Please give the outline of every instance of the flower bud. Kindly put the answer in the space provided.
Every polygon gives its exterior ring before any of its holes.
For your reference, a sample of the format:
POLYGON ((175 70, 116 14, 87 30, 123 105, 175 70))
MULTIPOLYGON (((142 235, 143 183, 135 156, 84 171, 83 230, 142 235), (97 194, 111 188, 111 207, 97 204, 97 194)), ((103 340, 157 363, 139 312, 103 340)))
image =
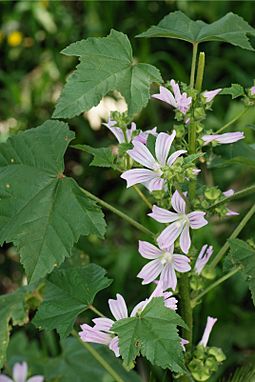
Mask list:
POLYGON ((210 187, 205 190, 205 197, 209 200, 215 201, 216 200, 221 196, 221 191, 216 187, 210 187))
POLYGON ((217 361, 219 363, 223 362, 226 358, 225 354, 223 352, 220 348, 215 347, 212 347, 208 348, 208 354, 213 355, 217 361))
POLYGON ((197 291, 202 289, 204 285, 203 281, 199 276, 198 278, 195 274, 193 277, 192 275, 190 282, 190 286, 192 290, 197 291))
POLYGON ((206 366, 212 374, 214 372, 216 371, 218 367, 218 363, 214 356, 210 356, 206 359, 205 363, 205 367, 206 366))
POLYGON ((200 120, 205 118, 206 114, 205 113, 204 108, 200 107, 196 108, 195 107, 194 113, 194 117, 196 120, 200 120))
POLYGON ((189 364, 188 366, 194 379, 197 381, 206 381, 210 378, 210 374, 209 370, 207 370, 204 364, 201 360, 197 359, 193 359, 189 364))
POLYGON ((216 273, 215 269, 212 269, 208 267, 205 267, 202 271, 202 273, 201 273, 204 278, 208 280, 212 280, 216 277, 216 273))

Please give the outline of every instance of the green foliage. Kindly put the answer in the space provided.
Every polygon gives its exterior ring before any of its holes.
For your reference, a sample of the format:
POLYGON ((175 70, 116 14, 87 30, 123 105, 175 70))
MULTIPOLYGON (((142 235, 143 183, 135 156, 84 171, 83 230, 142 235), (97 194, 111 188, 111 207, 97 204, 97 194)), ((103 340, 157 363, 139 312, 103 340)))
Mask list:
POLYGON ((247 282, 248 282, 249 288, 251 292, 254 305, 255 305, 255 250, 248 245, 248 244, 241 240, 237 239, 233 239, 229 241, 230 245, 230 252, 227 258, 227 265, 231 264, 237 266, 241 266, 241 271, 245 277, 247 282))
POLYGON ((86 145, 75 145, 71 147, 73 147, 77 149, 88 153, 93 155, 93 159, 90 164, 92 166, 102 167, 115 168, 114 161, 114 157, 112 153, 112 150, 108 147, 96 148, 86 145))
POLYGON ((162 298, 153 298, 151 302, 144 309, 139 316, 132 317, 120 320, 113 325, 112 330, 118 334, 119 340, 120 352, 126 365, 130 367, 133 363, 139 354, 147 358, 152 364, 164 368, 169 368, 175 372, 184 372, 185 368, 184 364, 183 353, 180 343, 180 337, 178 336, 177 325, 186 326, 181 319, 175 312, 165 307, 162 298))
POLYGON ((231 87, 225 88, 221 91, 221 94, 226 95, 231 95, 232 99, 234 99, 244 95, 244 89, 241 85, 237 84, 231 84, 231 87))
POLYGON ((226 380, 225 378, 222 382, 245 382, 243 381, 251 382, 255 382, 255 367, 250 365, 246 366, 245 366, 238 368, 232 376, 226 380))
POLYGON ((255 29, 250 26, 243 18, 231 12, 225 15, 225 16, 211 24, 208 24, 200 20, 196 21, 191 20, 190 18, 180 11, 176 11, 169 14, 162 19, 157 26, 152 26, 145 32, 138 35, 138 37, 166 37, 176 39, 180 39, 192 43, 192 44, 210 41, 219 41, 226 42, 245 49, 254 50, 249 41, 247 34, 255 36, 255 29))
MULTIPOLYGON (((75 381, 76 382, 92 381, 99 382, 115 382, 106 371, 79 342, 79 341, 73 338, 68 338, 62 342, 63 353, 60 357, 50 360, 47 366, 46 375, 47 381, 50 380, 65 382, 75 381)), ((113 352, 109 350, 104 346, 96 346, 92 345, 107 362, 120 376, 123 380, 123 382, 139 382, 140 379, 135 372, 128 372, 124 369, 119 360, 115 357, 113 352)))
POLYGON ((136 64, 132 56, 132 48, 127 36, 122 33, 112 29, 110 34, 106 37, 100 38, 89 38, 72 44, 63 50, 63 54, 80 57, 80 63, 77 67, 76 71, 69 77, 58 102, 53 115, 54 118, 70 118, 87 111, 92 107, 98 104, 102 98, 109 92, 117 89, 125 99, 128 105, 128 110, 129 116, 140 111, 148 102, 150 95, 150 85, 154 82, 161 82, 162 80, 159 70, 148 64, 140 63, 136 64))
POLYGON ((46 330, 51 330, 56 329, 62 338, 66 336, 72 331, 75 320, 79 314, 88 308, 88 305, 92 304, 95 296, 98 292, 107 287, 111 284, 111 280, 105 277, 105 270, 102 268, 94 264, 90 264, 82 267, 70 267, 66 269, 60 269, 56 270, 47 277, 44 300, 39 308, 33 321, 34 324, 39 327, 46 330))
POLYGON ((232 164, 239 164, 247 166, 254 168, 255 166, 255 150, 252 145, 249 145, 242 141, 240 141, 233 144, 225 145, 221 148, 220 146, 216 148, 217 156, 213 158, 214 159, 208 163, 208 168, 219 168, 228 167, 232 164))
POLYGON ((81 235, 95 234, 101 237, 105 231, 105 224, 102 212, 95 203, 84 195, 74 180, 63 175, 64 167, 63 156, 69 142, 74 138, 74 134, 70 131, 65 123, 56 121, 47 121, 38 128, 29 130, 11 138, 5 143, 0 145, 0 172, 2 180, 0 191, 1 205, 0 228, 0 242, 13 242, 17 247, 28 278, 32 282, 37 280, 51 272, 54 266, 61 264, 66 257, 70 256, 73 245, 81 235))
POLYGON ((28 315, 29 305, 29 300, 33 294, 34 286, 30 286, 21 288, 14 292, 13 293, 0 296, 0 315, 1 319, 0 330, 0 370, 5 362, 5 356, 9 341, 9 334, 12 327, 18 325, 22 326, 29 321, 28 315))

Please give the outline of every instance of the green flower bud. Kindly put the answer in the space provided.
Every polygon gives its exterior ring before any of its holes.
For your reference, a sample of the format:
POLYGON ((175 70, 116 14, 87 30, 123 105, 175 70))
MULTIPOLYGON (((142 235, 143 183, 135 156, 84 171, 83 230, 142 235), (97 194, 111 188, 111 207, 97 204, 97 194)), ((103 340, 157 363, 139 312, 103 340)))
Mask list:
POLYGON ((206 369, 204 364, 201 360, 197 359, 193 359, 188 365, 189 370, 190 370, 193 377, 196 381, 207 381, 210 377, 210 375, 209 370, 206 369))
POLYGON ((215 269, 211 269, 211 268, 205 266, 205 268, 203 269, 201 273, 202 275, 202 277, 206 278, 204 279, 212 280, 216 277, 216 273, 215 269))
POLYGON ((219 363, 223 362, 226 358, 225 354, 223 352, 220 348, 215 347, 212 347, 208 348, 208 354, 213 355, 217 361, 219 363))
POLYGON ((206 348, 202 345, 197 345, 194 351, 194 356, 195 358, 203 360, 205 357, 206 352, 206 348))
POLYGON ((190 286, 192 290, 197 291, 202 289, 204 285, 202 278, 199 277, 195 275, 191 277, 190 282, 190 286))
POLYGON ((205 190, 205 197, 209 200, 215 201, 216 200, 221 196, 221 191, 216 187, 210 187, 205 190))
POLYGON ((185 126, 182 124, 178 125, 174 125, 174 129, 176 132, 176 138, 182 138, 185 134, 185 126))
POLYGON ((197 107, 198 108, 195 108, 194 113, 194 117, 197 121, 198 120, 204 119, 206 115, 203 107, 197 107))
POLYGON ((206 359, 205 364, 205 366, 209 369, 210 373, 215 372, 218 368, 218 363, 214 356, 210 356, 206 359))

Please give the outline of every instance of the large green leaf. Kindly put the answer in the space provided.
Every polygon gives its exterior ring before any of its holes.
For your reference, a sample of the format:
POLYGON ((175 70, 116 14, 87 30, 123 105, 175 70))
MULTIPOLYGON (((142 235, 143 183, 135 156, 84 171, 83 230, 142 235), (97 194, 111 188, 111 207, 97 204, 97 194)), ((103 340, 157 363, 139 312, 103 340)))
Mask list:
MULTIPOLYGON (((46 375, 47 381, 66 382, 74 381, 75 382, 88 382, 92 381, 97 382, 116 382, 109 374, 82 345, 75 338, 68 338, 62 342, 63 353, 60 357, 50 360, 47 366, 46 375)), ((106 346, 93 346, 99 354, 113 369, 119 376, 119 381, 126 382, 137 382, 141 381, 137 374, 133 371, 127 372, 123 367, 112 351, 108 350, 106 346)))
POLYGON ((254 305, 255 305, 255 250, 248 245, 248 244, 241 240, 237 239, 229 240, 230 246, 230 251, 227 257, 227 265, 231 264, 235 266, 241 266, 241 271, 244 275, 248 283, 249 288, 251 292, 254 305))
POLYGON ((50 330, 56 329, 62 338, 63 337, 67 336, 72 330, 75 320, 80 313, 87 309, 89 304, 92 304, 95 296, 98 292, 111 284, 111 280, 105 277, 105 270, 102 268, 94 264, 86 265, 88 266, 63 269, 59 269, 55 271, 47 277, 44 300, 42 304, 39 308, 33 321, 35 325, 43 329, 50 330))
POLYGON ((14 292, 13 293, 0 296, 0 353, 0 370, 5 362, 6 351, 8 346, 9 340, 9 333, 13 326, 19 325, 23 325, 29 321, 28 315, 29 305, 28 300, 33 294, 34 286, 30 286, 21 288, 14 292))
POLYGON ((196 21, 191 20, 190 18, 180 11, 176 11, 166 16, 160 21, 158 25, 151 27, 146 31, 137 36, 140 37, 164 37, 183 40, 192 43, 192 44, 210 41, 223 41, 248 50, 254 50, 249 41, 247 34, 255 36, 255 29, 250 26, 243 18, 235 14, 231 13, 226 14, 225 16, 211 24, 208 24, 200 20, 196 21))
POLYGON ((178 336, 177 325, 183 326, 184 324, 180 317, 173 311, 165 307, 162 298, 154 298, 145 308, 139 316, 132 317, 120 320, 113 325, 112 330, 118 334, 120 350, 121 355, 127 365, 131 365, 139 354, 147 358, 153 364, 165 368, 169 368, 175 372, 185 372, 183 353, 180 343, 180 337, 178 336))
POLYGON ((21 256, 21 261, 25 268, 28 278, 32 282, 43 277, 70 255, 74 243, 78 241, 80 235, 96 234, 101 237, 105 231, 105 224, 102 212, 96 204, 84 195, 74 180, 63 175, 64 167, 63 156, 68 144, 74 137, 74 133, 69 130, 67 124, 57 121, 47 121, 38 128, 29 130, 12 137, 6 143, 0 144, 0 173, 1 177, 0 194, 0 242, 13 242, 17 247, 21 256))
POLYGON ((221 168, 230 166, 232 164, 242 165, 251 167, 255 168, 255 148, 251 145, 249 145, 242 141, 241 141, 228 145, 224 145, 216 147, 214 152, 218 155, 210 161, 207 168, 221 168))
POLYGON ((120 32, 111 29, 111 33, 107 37, 99 38, 89 38, 72 44, 62 51, 65 55, 80 56, 80 63, 77 67, 76 71, 70 75, 59 99, 53 115, 54 118, 70 118, 88 110, 99 103, 102 98, 110 91, 117 90, 120 92, 127 102, 129 115, 139 112, 142 108, 146 106, 150 96, 149 90, 152 82, 160 83, 162 80, 159 70, 153 66, 141 63, 135 63, 132 54, 132 48, 127 36, 120 32))

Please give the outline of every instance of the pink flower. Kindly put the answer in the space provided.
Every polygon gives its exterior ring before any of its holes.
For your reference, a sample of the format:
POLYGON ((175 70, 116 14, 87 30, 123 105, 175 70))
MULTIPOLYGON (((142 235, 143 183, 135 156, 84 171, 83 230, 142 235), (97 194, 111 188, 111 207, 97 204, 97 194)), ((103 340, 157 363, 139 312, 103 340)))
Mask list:
POLYGON ((184 352, 186 351, 185 346, 186 345, 190 342, 189 341, 185 339, 181 338, 181 345, 184 352))
POLYGON ((206 244, 201 248, 201 250, 195 264, 195 270, 198 275, 200 274, 205 266, 209 260, 213 253, 213 247, 206 244))
POLYGON ((146 168, 147 169, 137 168, 125 171, 120 177, 127 181, 127 188, 139 183, 143 184, 150 190, 148 191, 162 190, 165 184, 165 180, 162 178, 164 167, 172 165, 178 157, 187 152, 184 150, 178 150, 169 156, 169 152, 173 141, 177 132, 175 131, 170 135, 162 132, 157 135, 155 146, 155 150, 156 160, 154 157, 146 146, 137 140, 133 140, 134 148, 127 151, 128 155, 134 160, 146 168))
POLYGON ((157 136, 157 127, 153 128, 153 129, 140 132, 138 135, 134 136, 134 132, 136 131, 136 123, 132 121, 130 129, 125 129, 125 135, 123 131, 120 127, 116 126, 117 122, 113 120, 110 119, 110 116, 107 123, 103 123, 114 135, 120 144, 123 143, 130 143, 134 138, 134 141, 139 141, 145 144, 146 144, 149 134, 156 136, 157 136))
POLYGON ((156 136, 158 135, 157 131, 157 127, 154 127, 154 128, 150 130, 142 131, 136 136, 133 138, 133 142, 138 141, 144 144, 148 143, 147 142, 148 136, 151 135, 156 136))
POLYGON ((157 279, 160 274, 160 279, 159 283, 163 285, 162 286, 164 290, 169 288, 176 289, 177 282, 176 271, 183 273, 189 271, 191 268, 189 264, 190 260, 187 256, 182 255, 173 253, 174 247, 172 244, 169 248, 159 246, 159 248, 150 243, 143 241, 139 241, 139 253, 145 258, 151 260, 149 263, 144 266, 137 276, 138 277, 143 279, 142 284, 148 284, 157 279))
MULTIPOLYGON (((112 299, 109 299, 108 302, 110 310, 115 319, 115 321, 109 318, 101 317, 93 319, 94 326, 92 327, 87 324, 80 325, 82 330, 79 334, 82 341, 95 343, 102 344, 107 346, 114 352, 116 357, 119 357, 120 355, 118 343, 118 337, 111 330, 112 326, 114 322, 128 317, 128 311, 126 303, 123 297, 119 294, 116 295, 116 300, 112 299)), ((163 297, 165 306, 171 309, 176 310, 177 300, 173 297, 171 297, 172 293, 163 291, 162 285, 158 285, 150 297, 144 301, 137 304, 133 309, 129 317, 134 317, 135 315, 140 313, 151 300, 154 297, 163 297)))
POLYGON ((250 89, 251 95, 255 95, 255 86, 252 86, 250 89))
MULTIPOLYGON (((230 196, 234 195, 234 190, 232 189, 230 189, 224 192, 223 193, 224 196, 227 197, 232 197, 230 196)), ((227 208, 228 213, 227 211, 226 215, 229 216, 235 216, 239 215, 239 213, 235 211, 231 210, 227 208)))
POLYGON ((222 89, 220 88, 218 89, 217 89, 209 91, 205 91, 201 94, 205 97, 207 103, 211 102, 215 97, 217 95, 221 92, 222 89))
POLYGON ((44 377, 40 375, 37 375, 32 377, 28 379, 27 380, 28 368, 26 361, 22 363, 16 363, 13 368, 12 379, 2 374, 0 374, 0 382, 42 382, 44 381, 44 377))
POLYGON ((200 342, 199 341, 199 345, 206 347, 209 339, 210 334, 214 325, 217 321, 217 318, 214 318, 209 316, 207 319, 206 327, 204 331, 204 333, 200 342))
POLYGON ((179 85, 172 79, 170 82, 174 94, 173 95, 172 92, 166 88, 162 86, 160 86, 160 93, 152 95, 152 97, 160 100, 169 104, 178 110, 183 114, 187 113, 191 105, 192 101, 192 97, 187 97, 187 93, 181 93, 180 90, 179 85))
POLYGON ((183 252, 186 254, 188 253, 191 243, 189 231, 190 228, 194 229, 198 229, 208 224, 207 220, 204 217, 206 212, 196 211, 186 214, 186 203, 177 190, 172 197, 171 201, 173 209, 177 212, 172 212, 154 205, 152 209, 152 213, 148 214, 152 218, 161 223, 171 223, 168 227, 163 230, 157 239, 160 248, 168 248, 172 246, 177 238, 180 236, 180 246, 183 252))
POLYGON ((204 135, 201 139, 205 142, 204 145, 210 144, 209 143, 214 141, 221 144, 227 144, 236 142, 242 139, 244 139, 244 133, 242 132, 229 132, 231 133, 218 134, 208 135, 204 135))

